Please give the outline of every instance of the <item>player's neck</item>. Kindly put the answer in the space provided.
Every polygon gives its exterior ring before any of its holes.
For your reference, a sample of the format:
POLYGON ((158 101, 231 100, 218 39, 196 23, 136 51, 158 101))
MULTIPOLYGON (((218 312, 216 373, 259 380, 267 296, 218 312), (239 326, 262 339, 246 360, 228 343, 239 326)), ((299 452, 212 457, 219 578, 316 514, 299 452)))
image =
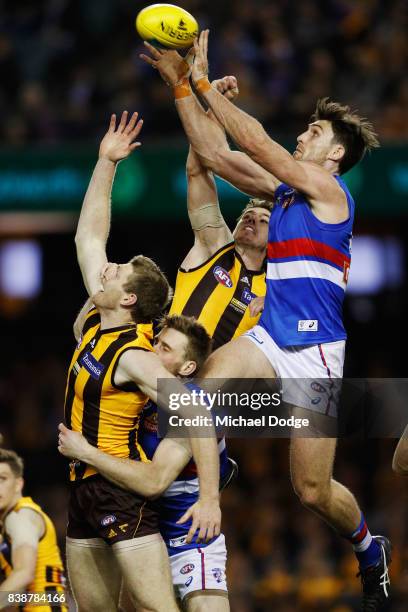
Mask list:
POLYGON ((247 270, 260 271, 264 263, 265 257, 265 250, 242 245, 235 244, 235 248, 238 253, 243 261, 247 270))
POLYGON ((101 330, 108 329, 125 326, 126 325, 133 325, 134 323, 129 314, 125 311, 107 310, 99 309, 99 313, 101 318, 101 330))
POLYGON ((22 497, 22 494, 16 494, 18 495, 14 496, 12 500, 4 510, 0 512, 0 520, 4 520, 7 515, 8 514, 12 511, 18 502, 22 497))

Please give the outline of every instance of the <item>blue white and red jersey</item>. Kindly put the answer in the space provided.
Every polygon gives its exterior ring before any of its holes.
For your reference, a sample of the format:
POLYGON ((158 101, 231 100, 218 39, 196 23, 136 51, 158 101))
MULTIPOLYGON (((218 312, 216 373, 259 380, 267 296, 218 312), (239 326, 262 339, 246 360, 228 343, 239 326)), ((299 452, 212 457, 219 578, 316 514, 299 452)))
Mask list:
POLYGON ((281 184, 277 189, 275 195, 275 205, 270 218, 267 257, 267 290, 264 310, 259 323, 270 335, 280 347, 317 344, 347 339, 342 318, 342 309, 351 259, 351 246, 355 204, 345 184, 340 177, 334 176, 346 195, 349 211, 349 218, 342 223, 332 224, 322 222, 314 215, 305 196, 286 184, 281 184))
MULTIPOLYGON (((202 548, 213 542, 216 538, 206 542, 195 543, 195 537, 189 545, 185 543, 186 538, 191 525, 191 520, 179 526, 177 522, 192 504, 199 500, 199 482, 196 465, 191 459, 181 473, 163 494, 159 501, 159 521, 161 534, 168 548, 168 552, 170 556, 195 548, 202 548)), ((157 405, 150 400, 143 409, 139 427, 138 440, 149 459, 153 458, 155 451, 162 440, 158 437, 157 412, 157 405)), ((228 465, 225 439, 223 438, 218 443, 220 458, 220 479, 224 478, 228 471, 228 465)))

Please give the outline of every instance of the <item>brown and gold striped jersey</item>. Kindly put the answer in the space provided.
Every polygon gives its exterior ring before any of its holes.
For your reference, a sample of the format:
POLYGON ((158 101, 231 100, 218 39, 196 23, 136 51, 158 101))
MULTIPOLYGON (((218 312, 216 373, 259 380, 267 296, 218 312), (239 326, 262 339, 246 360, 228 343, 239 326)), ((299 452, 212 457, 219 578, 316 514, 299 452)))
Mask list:
POLYGON ((204 326, 213 339, 213 350, 245 332, 257 324, 260 315, 251 318, 249 311, 249 304, 254 297, 266 295, 265 270, 257 271, 251 271, 246 268, 242 259, 234 247, 234 243, 230 243, 220 249, 204 263, 197 267, 189 270, 179 269, 170 314, 181 314, 197 318, 204 326))
MULTIPOLYGON (((153 351, 151 342, 153 335, 152 324, 130 324, 109 329, 101 329, 99 313, 93 308, 86 318, 81 338, 75 350, 68 372, 65 400, 65 419, 67 427, 82 433, 90 443, 106 453, 117 457, 148 460, 137 440, 137 433, 139 422, 139 416, 148 398, 135 383, 128 383, 120 387, 114 384, 114 375, 119 359, 124 352, 130 350, 153 351)), ((71 463, 71 480, 78 480, 96 473, 94 469, 80 462, 71 463)))
MULTIPOLYGON (((50 518, 43 512, 42 508, 29 497, 21 497, 14 507, 9 512, 18 512, 22 509, 27 508, 36 512, 42 517, 45 527, 45 531, 38 544, 36 568, 33 582, 27 586, 27 591, 32 592, 45 593, 50 595, 55 594, 65 594, 65 582, 64 570, 58 545, 54 526, 50 518)), ((7 578, 13 570, 12 561, 12 550, 13 542, 6 533, 3 520, 3 526, 0 526, 1 543, 0 548, 0 568, 4 573, 7 578)), ((26 612, 34 610, 40 612, 55 610, 67 611, 67 607, 63 605, 52 604, 50 605, 30 605, 28 604, 20 608, 26 612)))

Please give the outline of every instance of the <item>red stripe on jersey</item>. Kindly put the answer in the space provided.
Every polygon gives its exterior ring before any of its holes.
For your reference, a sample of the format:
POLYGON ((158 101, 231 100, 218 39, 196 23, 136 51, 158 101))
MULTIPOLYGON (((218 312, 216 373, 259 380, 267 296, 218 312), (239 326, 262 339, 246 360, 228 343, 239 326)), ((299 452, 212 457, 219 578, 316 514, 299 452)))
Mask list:
POLYGON ((327 260, 343 269, 345 262, 350 263, 350 257, 339 250, 335 249, 324 243, 306 238, 300 238, 286 241, 272 242, 268 243, 268 249, 267 254, 269 259, 276 259, 303 256, 311 256, 327 260))

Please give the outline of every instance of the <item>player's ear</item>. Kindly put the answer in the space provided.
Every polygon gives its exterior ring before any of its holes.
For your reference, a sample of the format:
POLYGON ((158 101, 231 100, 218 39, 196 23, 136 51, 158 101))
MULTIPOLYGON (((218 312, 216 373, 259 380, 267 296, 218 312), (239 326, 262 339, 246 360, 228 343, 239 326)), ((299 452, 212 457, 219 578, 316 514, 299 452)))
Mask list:
POLYGON ((120 304, 127 307, 132 306, 137 303, 137 297, 135 293, 129 293, 122 297, 120 304))
POLYGON ((342 144, 338 143, 336 143, 331 149, 328 156, 328 159, 339 163, 344 156, 345 152, 345 148, 342 144))
POLYGON ((192 360, 189 360, 184 362, 182 366, 180 368, 178 374, 186 377, 190 376, 196 371, 197 367, 197 366, 196 362, 192 360))

